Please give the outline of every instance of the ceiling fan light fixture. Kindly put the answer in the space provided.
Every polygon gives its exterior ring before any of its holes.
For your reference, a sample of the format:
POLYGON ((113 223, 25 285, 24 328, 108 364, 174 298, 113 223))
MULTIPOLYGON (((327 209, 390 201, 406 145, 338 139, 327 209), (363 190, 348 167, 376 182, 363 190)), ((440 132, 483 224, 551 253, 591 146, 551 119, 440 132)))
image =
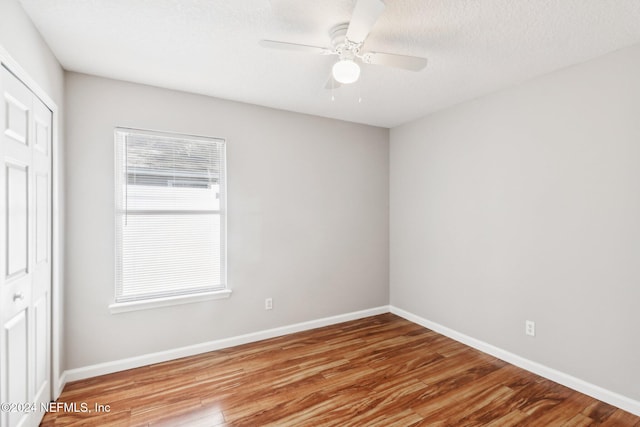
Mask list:
POLYGON ((342 84, 349 84, 353 83, 358 80, 360 73, 360 68, 358 64, 351 59, 341 59, 334 64, 332 70, 332 75, 336 81, 342 84))

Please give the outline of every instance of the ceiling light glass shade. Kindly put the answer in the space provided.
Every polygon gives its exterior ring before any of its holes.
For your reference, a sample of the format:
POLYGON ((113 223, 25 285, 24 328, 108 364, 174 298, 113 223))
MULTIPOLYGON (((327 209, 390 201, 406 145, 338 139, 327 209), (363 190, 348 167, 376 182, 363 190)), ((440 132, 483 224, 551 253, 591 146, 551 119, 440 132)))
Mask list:
POLYGON ((334 79, 338 82, 342 84, 348 84, 353 83, 358 80, 360 73, 360 68, 357 63, 350 59, 343 59, 345 60, 340 60, 333 65, 332 72, 334 79))

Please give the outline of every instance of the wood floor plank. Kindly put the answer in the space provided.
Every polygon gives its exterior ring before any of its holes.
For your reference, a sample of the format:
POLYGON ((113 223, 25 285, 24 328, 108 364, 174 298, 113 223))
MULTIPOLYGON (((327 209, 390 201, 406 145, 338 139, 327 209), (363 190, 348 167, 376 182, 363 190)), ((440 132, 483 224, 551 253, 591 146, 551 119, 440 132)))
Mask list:
POLYGON ((600 427, 626 427, 624 426, 640 427, 640 421, 639 417, 637 417, 627 412, 617 409, 614 413, 603 422, 601 423, 600 427))
POLYGON ((640 417, 576 392, 391 314, 376 316, 289 335, 67 384, 58 402, 109 406, 110 412, 52 412, 45 415, 41 426, 181 426, 204 427, 275 426, 279 427, 384 426, 413 427, 436 426, 523 426, 532 427, 596 425, 606 427, 640 427, 640 417))
POLYGON ((598 401, 594 401, 591 405, 587 406, 581 413, 586 416, 598 423, 602 423, 614 413, 618 409, 611 405, 598 401))
POLYGON ((477 425, 481 425, 485 427, 496 427, 513 426, 517 425, 521 423, 528 418, 528 415, 518 410, 511 410, 503 415, 497 418, 489 419, 481 421, 481 424, 474 424, 477 425))
MULTIPOLYGON (((518 427, 547 427, 554 424, 561 424, 568 421, 594 401, 595 399, 579 393, 573 392, 566 399, 553 406, 548 406, 536 414, 527 413, 528 417, 523 421, 514 425, 518 427)), ((531 398, 534 402, 540 399, 536 396, 532 394, 531 398)))

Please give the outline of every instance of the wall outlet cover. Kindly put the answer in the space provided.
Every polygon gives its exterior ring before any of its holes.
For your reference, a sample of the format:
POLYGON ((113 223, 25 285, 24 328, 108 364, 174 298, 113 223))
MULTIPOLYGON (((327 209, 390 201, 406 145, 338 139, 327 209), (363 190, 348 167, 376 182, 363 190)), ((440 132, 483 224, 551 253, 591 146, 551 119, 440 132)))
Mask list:
POLYGON ((526 320, 525 323, 525 334, 529 336, 535 336, 535 323, 534 321, 526 320))

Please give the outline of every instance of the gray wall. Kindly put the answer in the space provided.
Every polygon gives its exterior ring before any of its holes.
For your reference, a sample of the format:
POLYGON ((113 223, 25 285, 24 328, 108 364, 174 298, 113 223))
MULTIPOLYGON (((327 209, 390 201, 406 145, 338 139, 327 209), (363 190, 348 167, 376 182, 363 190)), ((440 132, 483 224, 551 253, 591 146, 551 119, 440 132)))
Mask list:
POLYGON ((298 114, 73 73, 66 74, 67 146, 67 252, 70 261, 67 272, 67 369, 180 347, 388 304, 388 130, 298 114), (113 302, 114 264, 113 127, 125 126, 227 138, 228 186, 228 277, 232 298, 112 315, 107 306, 113 302), (273 297, 274 310, 264 311, 264 298, 273 297))
POLYGON ((640 110, 640 44, 433 115, 391 130, 390 165, 390 234, 391 304, 397 307, 519 355, 640 401, 640 308, 640 110), (524 335, 525 318, 536 321, 537 336, 533 338, 524 335))
MULTIPOLYGON (((58 151, 53 153, 55 159, 53 171, 55 181, 59 186, 63 187, 64 153, 63 107, 64 101, 64 72, 51 51, 20 5, 17 0, 0 0, 0 45, 24 71, 58 106, 58 127, 53 129, 58 138, 58 151)), ((64 195, 61 191, 56 197, 54 208, 58 209, 54 218, 59 231, 57 239, 56 255, 63 265, 64 257, 62 249, 64 245, 64 195)), ((64 347, 63 337, 58 334, 57 341, 54 337, 54 351, 58 351, 59 357, 54 357, 56 364, 53 368, 55 373, 62 373, 65 367, 63 363, 64 359, 63 353, 64 347)), ((63 306, 54 307, 55 325, 59 328, 63 320, 63 306)), ((62 301, 62 295, 54 295, 54 302, 62 301)), ((64 275, 62 264, 60 265, 59 279, 64 275)))

